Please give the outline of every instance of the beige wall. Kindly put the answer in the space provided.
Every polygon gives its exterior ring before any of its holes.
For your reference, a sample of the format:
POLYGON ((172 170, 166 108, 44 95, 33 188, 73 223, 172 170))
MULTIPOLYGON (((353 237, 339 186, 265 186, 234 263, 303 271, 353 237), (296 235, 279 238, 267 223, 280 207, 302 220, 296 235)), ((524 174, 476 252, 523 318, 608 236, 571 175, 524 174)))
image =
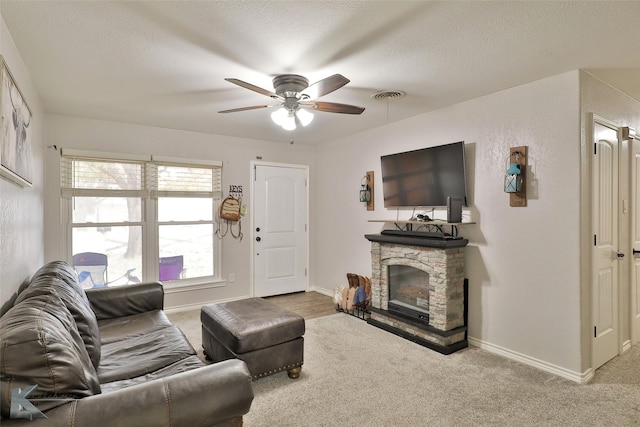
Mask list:
MULTIPOLYGON (((621 126, 640 128, 640 103, 581 71, 575 71, 497 93, 319 146, 316 165, 318 174, 314 196, 318 208, 314 244, 316 255, 315 285, 329 292, 335 285, 344 285, 346 272, 370 275, 369 243, 362 235, 379 232, 381 224, 366 222, 370 219, 408 219, 412 212, 389 210, 383 208, 379 160, 381 155, 462 140, 466 141, 470 205, 465 220, 474 220, 478 225, 462 227, 461 234, 471 240, 466 252, 466 274, 470 281, 469 339, 472 344, 576 381, 588 380, 591 375, 591 350, 590 201, 590 120, 592 112, 621 126), (510 208, 502 184, 508 147, 526 144, 529 148, 528 189, 529 203, 527 208, 510 208), (360 181, 366 170, 374 170, 376 210, 370 213, 357 201, 360 181), (320 174, 330 168, 333 174, 320 174)), ((628 272, 623 268, 620 293, 629 295, 628 272)), ((624 320, 629 316, 629 299, 624 297, 619 313, 624 320)), ((630 340, 629 323, 622 321, 623 342, 630 340)), ((624 183, 620 191, 630 191, 624 183)))
MULTIPOLYGON (((49 115, 47 119, 47 145, 55 145, 59 148, 71 148, 119 153, 146 154, 188 159, 218 160, 223 162, 223 192, 227 193, 230 185, 241 185, 243 189, 243 200, 249 207, 250 197, 250 162, 258 157, 267 162, 309 165, 313 174, 313 147, 244 139, 199 133, 63 116, 49 115)), ((251 258, 250 247, 250 210, 243 220, 244 239, 240 242, 228 235, 222 241, 222 274, 225 279, 232 272, 235 276, 235 281, 204 289, 194 290, 177 289, 167 286, 165 304, 166 308, 178 308, 204 304, 208 302, 241 298, 251 296, 249 263, 251 258)), ((46 260, 65 259, 62 242, 63 237, 59 187, 59 152, 49 148, 46 153, 45 238, 46 260)))
POLYGON ((318 219, 314 222, 316 259, 315 285, 327 289, 345 283, 347 271, 370 276, 369 242, 362 236, 380 231, 380 223, 367 223, 367 219, 409 219, 411 211, 388 210, 383 207, 380 168, 380 155, 463 140, 467 143, 468 181, 471 219, 478 224, 461 228, 461 234, 471 240, 466 250, 466 273, 470 282, 469 337, 474 344, 576 380, 582 377, 580 330, 580 192, 579 72, 574 71, 466 102, 319 146, 316 159, 317 175, 315 197, 318 219), (523 208, 509 207, 509 196, 503 192, 503 180, 510 146, 528 145, 529 154, 528 206, 523 208), (359 181, 367 170, 375 171, 375 212, 368 212, 358 200, 359 181))
POLYGON ((0 227, 0 304, 5 304, 17 290, 22 281, 29 277, 42 265, 44 254, 42 242, 43 238, 43 129, 44 113, 29 74, 6 26, 0 15, 0 52, 20 89, 32 113, 32 119, 28 128, 32 144, 31 149, 33 157, 33 187, 22 187, 0 176, 0 210, 1 214, 0 227))

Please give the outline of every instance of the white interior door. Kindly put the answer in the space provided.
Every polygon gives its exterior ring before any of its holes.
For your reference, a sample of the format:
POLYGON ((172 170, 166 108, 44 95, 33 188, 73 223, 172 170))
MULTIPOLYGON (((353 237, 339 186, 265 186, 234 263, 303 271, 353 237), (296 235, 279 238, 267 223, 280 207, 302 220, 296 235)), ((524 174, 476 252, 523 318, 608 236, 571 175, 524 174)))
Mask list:
POLYGON ((254 295, 261 297, 308 290, 308 244, 307 223, 308 197, 307 186, 308 168, 302 167, 254 164, 254 175, 253 204, 253 223, 254 295))
POLYGON ((619 145, 616 130, 594 121, 594 154, 592 166, 593 187, 592 201, 594 244, 592 254, 592 291, 594 334, 592 352, 592 369, 596 369, 618 354, 619 350, 618 288, 619 274, 618 245, 618 187, 619 145))
POLYGON ((636 344, 640 342, 640 253, 635 253, 640 250, 640 150, 640 140, 634 139, 630 141, 630 149, 631 163, 630 167, 631 181, 631 247, 630 255, 632 255, 631 268, 631 281, 630 285, 631 295, 630 302, 631 324, 631 340, 632 344, 636 344))

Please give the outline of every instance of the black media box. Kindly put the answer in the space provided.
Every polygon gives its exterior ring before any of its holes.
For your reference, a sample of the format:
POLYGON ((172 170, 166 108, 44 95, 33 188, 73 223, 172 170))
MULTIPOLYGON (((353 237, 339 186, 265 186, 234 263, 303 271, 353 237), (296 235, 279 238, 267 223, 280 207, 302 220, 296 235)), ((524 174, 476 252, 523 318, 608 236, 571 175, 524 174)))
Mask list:
POLYGON ((458 198, 447 197, 447 222, 452 223, 457 223, 462 222, 462 199, 458 198))

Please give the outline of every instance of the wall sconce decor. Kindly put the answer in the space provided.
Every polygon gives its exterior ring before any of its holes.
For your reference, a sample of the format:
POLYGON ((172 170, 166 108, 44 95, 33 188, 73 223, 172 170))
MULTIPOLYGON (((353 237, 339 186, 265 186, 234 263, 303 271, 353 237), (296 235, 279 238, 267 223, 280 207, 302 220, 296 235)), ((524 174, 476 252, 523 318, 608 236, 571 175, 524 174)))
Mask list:
POLYGON ((526 182, 525 178, 527 151, 527 146, 511 147, 508 160, 509 166, 506 172, 504 180, 504 191, 510 194, 510 206, 515 207, 524 207, 527 205, 526 192, 526 182))
POLYGON ((520 165, 516 163, 511 163, 507 171, 505 176, 504 191, 508 193, 517 193, 521 192, 522 188, 522 177, 520 167, 520 165))
POLYGON ((374 202, 373 179, 374 175, 373 171, 368 171, 362 179, 361 182, 361 187, 359 193, 360 197, 359 198, 360 202, 366 203, 367 209, 368 211, 374 210, 374 202))
POLYGON ((371 193, 369 186, 367 184, 363 184, 361 185, 360 196, 360 202, 368 202, 370 201, 371 193))

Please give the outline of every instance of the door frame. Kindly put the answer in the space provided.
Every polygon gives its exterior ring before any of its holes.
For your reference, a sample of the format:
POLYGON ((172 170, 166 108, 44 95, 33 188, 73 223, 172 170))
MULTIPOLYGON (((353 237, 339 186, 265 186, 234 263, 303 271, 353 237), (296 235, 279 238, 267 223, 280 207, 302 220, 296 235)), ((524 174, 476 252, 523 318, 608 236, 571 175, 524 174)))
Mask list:
POLYGON ((282 163, 278 162, 270 162, 258 160, 250 161, 250 191, 251 195, 250 200, 250 260, 250 295, 255 297, 255 267, 254 263, 255 245, 255 219, 254 215, 255 211, 255 171, 257 166, 266 166, 293 169, 300 169, 305 171, 307 185, 305 186, 306 196, 306 216, 305 221, 307 225, 306 241, 306 245, 305 249, 307 262, 306 291, 309 291, 310 277, 310 261, 309 257, 310 251, 310 226, 309 222, 310 212, 310 195, 309 191, 310 187, 309 176, 309 166, 307 165, 282 163))
POLYGON ((624 213, 622 206, 625 198, 628 203, 631 199, 631 153, 630 146, 633 140, 624 137, 621 132, 625 127, 593 113, 589 113, 586 129, 589 133, 582 151, 586 158, 583 164, 586 174, 582 174, 583 181, 584 199, 581 206, 589 212, 588 217, 582 217, 583 232, 585 236, 583 250, 587 250, 587 269, 582 271, 588 275, 587 285, 584 289, 587 293, 588 299, 583 306, 587 311, 587 315, 583 317, 583 337, 588 337, 588 345, 583 347, 583 351, 587 350, 589 355, 585 375, 585 383, 594 375, 596 369, 593 365, 593 333, 594 317, 593 308, 595 295, 593 295, 593 261, 592 256, 593 234, 593 207, 592 203, 593 191, 592 185, 593 175, 593 151, 595 123, 616 130, 619 147, 619 166, 618 181, 619 185, 618 226, 618 250, 625 254, 624 260, 620 260, 620 267, 618 273, 618 311, 617 315, 618 331, 618 356, 631 349, 633 337, 630 297, 633 293, 630 270, 632 261, 630 238, 625 239, 623 235, 631 233, 631 215, 624 213))
MULTIPOLYGON (((615 217, 612 221, 616 227, 612 230, 615 240, 613 251, 618 252, 622 250, 621 232, 624 228, 623 215, 620 208, 620 201, 625 197, 620 190, 626 188, 622 184, 623 168, 622 142, 620 138, 619 126, 612 122, 594 114, 591 121, 590 146, 594 147, 598 142, 596 135, 597 125, 610 130, 615 135, 616 153, 615 151, 617 169, 613 178, 615 182, 615 217)), ((627 260, 612 260, 610 265, 615 266, 615 277, 612 277, 615 296, 614 295, 615 312, 611 314, 614 316, 613 323, 616 329, 611 337, 615 339, 615 353, 619 356, 622 352, 623 314, 622 303, 622 264, 627 260)), ((599 300, 595 292, 596 274, 595 268, 596 262, 594 258, 594 246, 590 248, 590 294, 591 308, 590 315, 591 321, 589 326, 592 330, 590 342, 591 351, 590 366, 593 372, 609 360, 595 367, 596 340, 595 331, 596 313, 596 304, 599 300)), ((595 188, 595 173, 594 154, 591 159, 590 175, 591 189, 590 193, 591 207, 591 228, 590 235, 595 239, 595 229, 594 220, 597 208, 594 204, 595 188)))
POLYGON ((635 129, 631 127, 621 127, 622 134, 620 139, 627 143, 629 186, 629 196, 628 207, 630 211, 629 226, 629 240, 625 248, 628 252, 629 284, 629 307, 627 308, 629 313, 629 341, 622 344, 624 352, 634 345, 640 343, 640 328, 638 325, 636 316, 640 309, 637 302, 640 301, 640 289, 638 282, 637 272, 634 274, 633 270, 637 260, 633 253, 635 246, 633 231, 637 234, 640 230, 634 229, 638 227, 640 214, 640 198, 638 195, 640 188, 638 184, 640 172, 640 166, 634 169, 636 147, 640 144, 640 135, 636 133, 635 129))

